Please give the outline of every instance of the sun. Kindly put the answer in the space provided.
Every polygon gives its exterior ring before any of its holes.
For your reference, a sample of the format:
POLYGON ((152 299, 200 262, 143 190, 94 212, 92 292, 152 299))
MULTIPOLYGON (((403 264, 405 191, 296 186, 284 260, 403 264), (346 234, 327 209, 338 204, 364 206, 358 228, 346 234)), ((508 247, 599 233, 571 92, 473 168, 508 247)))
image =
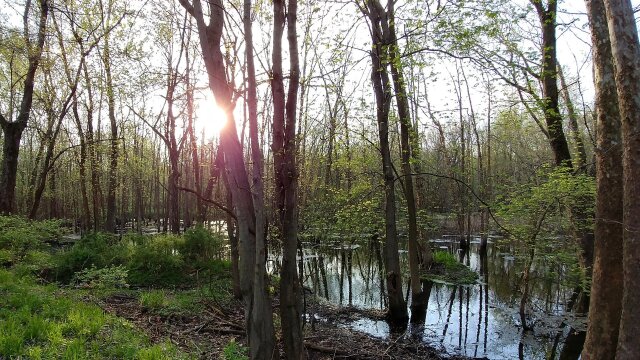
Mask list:
POLYGON ((227 122, 227 116, 222 108, 218 106, 212 96, 208 94, 196 99, 195 104, 195 113, 196 119, 195 124, 197 133, 200 134, 204 133, 205 138, 208 139, 219 136, 220 132, 224 127, 227 122))

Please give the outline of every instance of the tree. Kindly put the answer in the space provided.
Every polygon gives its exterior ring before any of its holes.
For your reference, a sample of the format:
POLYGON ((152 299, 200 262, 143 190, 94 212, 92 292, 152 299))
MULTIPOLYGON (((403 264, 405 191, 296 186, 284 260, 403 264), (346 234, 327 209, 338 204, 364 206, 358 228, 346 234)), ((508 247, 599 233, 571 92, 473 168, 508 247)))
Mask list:
MULTIPOLYGON (((261 172, 257 167, 261 167, 258 143, 252 140, 252 154, 254 162, 254 184, 259 187, 252 193, 243 157, 243 150, 238 135, 232 111, 235 107, 235 84, 227 79, 224 58, 221 49, 221 41, 224 22, 224 8, 220 0, 208 1, 209 24, 205 23, 203 8, 200 0, 189 1, 180 0, 180 3, 196 21, 201 47, 209 81, 209 85, 218 105, 225 111, 228 121, 220 135, 220 140, 224 158, 224 163, 229 175, 224 175, 234 208, 237 223, 239 246, 239 265, 240 287, 245 309, 246 329, 250 342, 252 358, 272 358, 274 352, 272 315, 265 283, 265 262, 263 201, 260 196, 261 172), (259 200, 257 211, 254 206, 253 199, 259 200), (256 224, 262 227, 258 231, 256 224)), ((257 136, 257 116, 255 100, 255 68, 248 69, 248 94, 251 99, 248 103, 253 130, 257 136)), ((249 13, 245 13, 245 31, 249 30, 247 45, 252 43, 249 13)), ((252 45, 248 45, 247 56, 252 58, 252 45)), ((281 309, 286 307, 286 300, 281 300, 281 309)), ((244 3, 248 8, 244 11, 250 11, 251 3, 244 3)), ((282 277, 282 283, 287 281, 282 277)), ((283 328, 285 322, 283 315, 283 328)))
POLYGON ((388 24, 387 14, 379 1, 367 1, 363 3, 357 2, 361 12, 368 18, 373 46, 370 52, 371 62, 371 78, 376 104, 376 117, 378 125, 379 145, 382 159, 385 193, 385 235, 384 252, 385 260, 387 293, 389 304, 388 316, 391 321, 404 324, 408 318, 407 308, 402 292, 402 278, 400 270, 396 221, 395 186, 395 179, 389 143, 389 115, 392 97, 391 90, 391 82, 389 78, 385 61, 389 56, 387 38, 383 28, 383 24, 388 24))
POLYGON ((563 130, 561 114, 559 110, 559 98, 557 68, 557 44, 556 33, 558 2, 557 0, 548 0, 546 8, 541 0, 530 0, 537 12, 542 32, 542 66, 540 74, 540 79, 542 83, 542 105, 551 147, 554 155, 556 165, 561 166, 561 165, 571 167, 571 157, 567 141, 563 130))
POLYGON ((244 0, 243 23, 245 40, 246 70, 246 105, 248 109, 249 124, 250 130, 251 158, 253 163, 252 182, 253 187, 252 194, 256 221, 255 246, 254 289, 252 303, 252 324, 249 335, 250 350, 252 359, 270 359, 278 357, 276 353, 272 306, 267 288, 266 261, 267 257, 266 248, 266 218, 264 201, 265 197, 263 176, 264 166, 263 154, 260 148, 258 128, 256 71, 254 60, 254 51, 251 12, 252 7, 251 0, 244 0))
MULTIPOLYGON (((417 218, 416 197, 414 189, 414 182, 411 163, 415 158, 413 153, 416 144, 412 139, 414 130, 411 123, 411 112, 409 107, 407 87, 405 82, 395 26, 395 0, 391 0, 387 2, 388 22, 387 26, 383 26, 383 31, 387 31, 386 42, 389 46, 389 64, 391 71, 401 131, 401 157, 405 199, 407 203, 408 225, 408 247, 411 291, 412 295, 412 309, 424 308, 424 297, 420 296, 422 292, 422 285, 419 272, 419 256, 417 218)), ((423 266, 427 268, 431 266, 432 258, 431 249, 427 243, 424 250, 423 266)))
POLYGON ((622 245, 623 231, 622 223, 623 219, 622 165, 621 128, 611 46, 603 0, 586 0, 593 47, 594 78, 596 91, 597 135, 596 168, 596 196, 594 257, 588 327, 583 353, 584 359, 599 359, 610 358, 615 353, 618 340, 623 291, 622 245))
POLYGON ((640 45, 632 5, 629 0, 604 0, 611 45, 622 129, 623 177, 622 181, 623 189, 623 289, 621 320, 616 356, 617 359, 635 359, 640 357, 640 344, 637 340, 637 335, 640 331, 640 277, 638 277, 638 265, 640 261, 640 249, 637 245, 640 241, 640 205, 640 191, 636 182, 640 174, 640 113, 640 99, 637 95, 640 91, 640 45))
POLYGON ((275 202, 278 213, 283 247, 283 254, 280 285, 280 306, 285 354, 288 359, 303 359, 307 357, 304 351, 302 332, 302 289, 297 272, 296 254, 298 242, 298 217, 297 210, 298 172, 296 161, 296 110, 300 76, 296 22, 297 18, 297 0, 273 0, 273 41, 271 83, 273 101, 272 148, 274 159, 275 185, 275 202), (287 93, 285 98, 282 51, 282 38, 286 22, 290 71, 287 93))
POLYGON ((49 12, 49 0, 38 0, 39 10, 39 17, 36 43, 32 44, 29 21, 31 16, 31 0, 26 1, 23 16, 25 52, 28 60, 28 67, 24 79, 22 94, 22 100, 15 120, 6 117, 0 113, 0 124, 4 137, 2 160, 0 164, 0 214, 9 214, 14 212, 15 192, 17 173, 18 160, 20 149, 20 141, 24 130, 28 123, 32 105, 36 72, 40 63, 46 36, 46 25, 49 12))

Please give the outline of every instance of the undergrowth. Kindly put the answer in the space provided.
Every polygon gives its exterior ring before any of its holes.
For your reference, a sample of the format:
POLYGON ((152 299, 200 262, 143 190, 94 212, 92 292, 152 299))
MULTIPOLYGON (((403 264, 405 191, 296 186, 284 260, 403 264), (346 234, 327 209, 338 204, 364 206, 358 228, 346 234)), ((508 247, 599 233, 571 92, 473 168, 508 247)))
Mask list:
POLYGON ((21 277, 5 269, 0 269, 0 358, 61 359, 180 359, 188 357, 169 343, 151 344, 149 339, 125 320, 107 314, 97 306, 73 300, 71 296, 51 285, 38 285, 32 277, 21 277))
POLYGON ((430 269, 429 269, 422 274, 422 279, 438 282, 448 283, 458 285, 473 284, 478 280, 478 275, 468 267, 457 260, 453 254, 443 251, 436 251, 433 255, 433 263, 430 269))

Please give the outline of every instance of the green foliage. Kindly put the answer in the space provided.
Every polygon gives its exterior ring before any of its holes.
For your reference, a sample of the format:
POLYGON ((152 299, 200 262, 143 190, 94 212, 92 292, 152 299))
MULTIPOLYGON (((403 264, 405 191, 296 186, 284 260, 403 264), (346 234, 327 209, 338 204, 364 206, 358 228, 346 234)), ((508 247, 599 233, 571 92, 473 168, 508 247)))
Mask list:
POLYGON ((125 288, 129 286, 127 282, 128 271, 122 264, 117 266, 111 266, 99 269, 94 266, 88 269, 84 269, 74 274, 73 282, 79 287, 88 288, 106 289, 115 288, 125 288))
POLYGON ((143 292, 140 296, 140 304, 145 308, 151 310, 158 310, 166 306, 168 302, 167 297, 164 290, 152 290, 148 292, 143 292))
POLYGON ((9 264, 22 261, 24 257, 30 254, 34 256, 34 251, 40 251, 45 250, 49 247, 44 241, 53 240, 59 237, 63 234, 63 230, 60 225, 60 221, 53 220, 37 221, 31 221, 25 218, 16 216, 0 216, 0 263, 9 264))
POLYGON ((307 235, 322 239, 325 239, 332 235, 338 236, 342 239, 367 237, 372 234, 381 233, 384 222, 381 209, 382 200, 379 192, 374 191, 369 183, 358 183, 353 185, 351 191, 341 189, 325 188, 325 195, 307 206, 304 215, 305 219, 304 223, 308 225, 307 235))
POLYGON ((233 338, 225 347, 223 350, 223 356, 225 360, 247 360, 249 359, 247 355, 248 351, 246 347, 239 344, 233 338))
POLYGON ((186 273, 184 268, 185 264, 183 257, 178 250, 182 245, 182 238, 172 235, 160 235, 149 239, 146 243, 134 247, 128 267, 129 269, 129 280, 131 284, 146 286, 154 285, 158 286, 177 285, 183 284, 186 273))
POLYGON ((55 279, 62 282, 67 283, 72 280, 75 274, 85 269, 94 267, 99 269, 117 265, 122 265, 127 262, 128 250, 126 246, 122 243, 118 243, 114 236, 101 233, 94 233, 84 237, 79 241, 70 249, 59 254, 56 258, 55 274, 55 279))
POLYGON ((474 284, 478 278, 478 275, 468 267, 457 260, 453 254, 445 251, 437 251, 433 253, 433 263, 430 269, 422 274, 422 278, 436 282, 440 282, 459 285, 466 284, 474 284))
POLYGON ((107 314, 97 306, 72 300, 69 295, 52 286, 39 285, 29 278, 22 278, 7 270, 0 269, 0 336, 0 358, 59 359, 179 359, 187 358, 171 345, 165 344, 151 345, 149 339, 124 320, 107 314))
POLYGON ((537 259, 550 268, 567 267, 571 276, 564 279, 574 281, 588 281, 588 279, 575 279, 581 275, 577 264, 578 244, 573 239, 573 232, 591 231, 593 224, 593 215, 595 199, 595 180, 587 175, 572 174, 568 168, 560 167, 555 169, 544 168, 539 171, 532 183, 517 188, 507 196, 499 198, 498 214, 511 234, 507 241, 517 244, 515 248, 517 257, 529 256, 533 249, 537 259))
POLYGON ((186 261, 191 261, 202 262, 216 258, 221 258, 223 254, 224 244, 224 240, 220 234, 215 234, 202 226, 200 225, 188 230, 184 235, 184 241, 181 246, 180 250, 186 261))
POLYGON ((452 267, 459 263, 455 256, 449 252, 445 251, 435 251, 433 254, 433 260, 435 263, 439 263, 444 265, 446 267, 452 267))

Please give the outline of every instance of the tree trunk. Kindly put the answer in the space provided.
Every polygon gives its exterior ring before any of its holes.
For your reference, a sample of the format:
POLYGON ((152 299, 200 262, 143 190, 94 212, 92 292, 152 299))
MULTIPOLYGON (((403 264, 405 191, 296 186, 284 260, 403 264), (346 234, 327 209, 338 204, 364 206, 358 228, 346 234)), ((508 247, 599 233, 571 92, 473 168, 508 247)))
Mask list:
POLYGON ((0 214, 10 214, 14 212, 15 190, 17 175, 17 169, 20 146, 20 142, 22 134, 26 126, 26 122, 8 122, 2 121, 3 139, 3 156, 1 165, 2 169, 0 176, 0 214))
POLYGON ((302 293, 296 265, 297 237, 297 203, 298 171, 296 165, 296 109, 299 84, 299 65, 296 29, 297 13, 297 0, 290 0, 287 7, 284 0, 273 0, 274 20, 272 67, 272 89, 274 110, 273 123, 273 139, 272 150, 274 154, 274 166, 276 182, 275 196, 281 225, 283 248, 283 262, 281 271, 280 294, 280 307, 285 355, 287 359, 303 359, 307 357, 304 351, 302 332, 302 293), (288 89, 285 102, 282 63, 282 38, 286 19, 288 36, 290 71, 288 89))
POLYGON ((594 234, 595 238, 593 272, 588 327, 583 353, 584 359, 603 359, 614 356, 616 350, 620 321, 623 289, 622 248, 623 229, 622 227, 623 215, 621 126, 612 56, 603 0, 586 0, 592 36, 593 50, 594 76, 596 91, 597 134, 596 165, 596 210, 594 234))
POLYGON ((389 143, 389 128, 388 121, 391 99, 390 80, 385 66, 382 61, 388 57, 381 23, 387 21, 385 12, 379 1, 370 1, 361 10, 368 18, 371 24, 373 49, 370 53, 372 64, 372 72, 371 76, 376 103, 376 112, 385 187, 385 234, 384 253, 386 269, 386 279, 388 302, 388 316, 391 321, 397 323, 406 323, 408 316, 406 304, 402 292, 402 280, 399 263, 395 200, 394 175, 389 143))
POLYGON ((582 173, 586 172, 587 157, 583 137, 579 130, 578 121, 578 116, 575 110, 563 72, 561 67, 558 64, 557 71, 561 87, 561 92, 567 111, 569 123, 569 127, 575 148, 576 156, 576 162, 575 166, 578 171, 582 173))
MULTIPOLYGON (((412 133, 411 118, 406 85, 395 31, 394 0, 389 0, 388 5, 388 23, 382 23, 383 33, 386 29, 388 42, 392 44, 389 55, 390 59, 389 64, 391 70, 400 124, 402 173, 403 177, 405 199, 407 203, 408 225, 408 249, 411 292, 412 296, 411 307, 418 309, 424 307, 422 293, 422 283, 420 279, 420 261, 418 241, 417 215, 415 191, 411 165, 412 153, 411 131, 412 133)), ((428 243, 424 250, 423 266, 429 267, 433 258, 428 243)))
POLYGON ((621 319, 617 350, 617 359, 640 359, 640 343, 637 339, 640 328, 640 279, 638 272, 640 265, 640 232, 636 229, 640 228, 640 191, 637 185, 637 180, 640 176, 640 97, 640 47, 633 9, 630 0, 605 0, 605 6, 611 43, 622 128, 623 170, 623 272, 624 276, 621 319))
POLYGON ((266 261, 267 257, 266 248, 266 218, 265 214, 263 172, 264 162, 262 152, 260 148, 258 133, 257 97, 251 14, 252 5, 250 0, 245 0, 243 19, 245 42, 247 90, 247 102, 250 132, 251 154, 253 165, 252 183, 253 187, 252 195, 256 220, 255 233, 255 248, 254 287, 252 305, 251 318, 246 320, 251 322, 250 327, 249 339, 250 355, 251 359, 262 359, 267 360, 280 357, 276 352, 273 319, 273 312, 267 286, 266 261))
POLYGON ((568 145, 563 129, 561 116, 558 103, 559 95, 557 83, 556 28, 557 0, 549 0, 546 10, 541 0, 530 0, 537 11, 542 31, 542 68, 541 77, 543 94, 542 103, 550 143, 554 156, 556 165, 571 167, 571 157, 568 145))
MULTIPOLYGON (((108 115, 110 123, 110 133, 111 137, 110 141, 109 166, 109 173, 107 187, 107 198, 105 230, 109 232, 115 232, 116 228, 116 195, 118 180, 118 137, 118 127, 115 112, 115 98, 111 67, 111 57, 109 42, 109 37, 107 34, 104 39, 103 58, 103 62, 105 73, 108 110, 108 115)), ((107 16, 107 27, 109 22, 111 8, 107 16)))
POLYGON ((28 23, 30 6, 25 6, 24 17, 24 38, 29 53, 28 58, 28 68, 24 78, 24 86, 22 90, 22 99, 15 123, 11 118, 7 119, 0 113, 0 124, 4 137, 2 160, 0 164, 0 214, 10 214, 14 212, 15 194, 17 175, 17 168, 22 134, 28 123, 33 99, 35 74, 41 59, 47 31, 46 26, 49 10, 49 0, 39 0, 40 9, 37 38, 37 42, 33 48, 28 31, 28 23))
MULTIPOLYGON (((227 116, 227 123, 220 133, 220 145, 224 154, 225 162, 225 167, 228 172, 228 188, 231 192, 237 223, 237 231, 239 246, 239 268, 240 286, 245 307, 246 319, 251 317, 253 293, 253 282, 255 267, 255 216, 250 186, 243 156, 243 149, 239 139, 233 114, 235 103, 233 96, 235 91, 234 84, 227 81, 226 68, 221 48, 221 44, 224 22, 225 10, 221 0, 213 0, 207 1, 208 9, 208 22, 205 21, 201 0, 179 0, 181 4, 196 21, 203 57, 208 76, 209 86, 216 100, 217 105, 221 107, 227 116)), ((248 337, 252 330, 247 329, 248 337)))

